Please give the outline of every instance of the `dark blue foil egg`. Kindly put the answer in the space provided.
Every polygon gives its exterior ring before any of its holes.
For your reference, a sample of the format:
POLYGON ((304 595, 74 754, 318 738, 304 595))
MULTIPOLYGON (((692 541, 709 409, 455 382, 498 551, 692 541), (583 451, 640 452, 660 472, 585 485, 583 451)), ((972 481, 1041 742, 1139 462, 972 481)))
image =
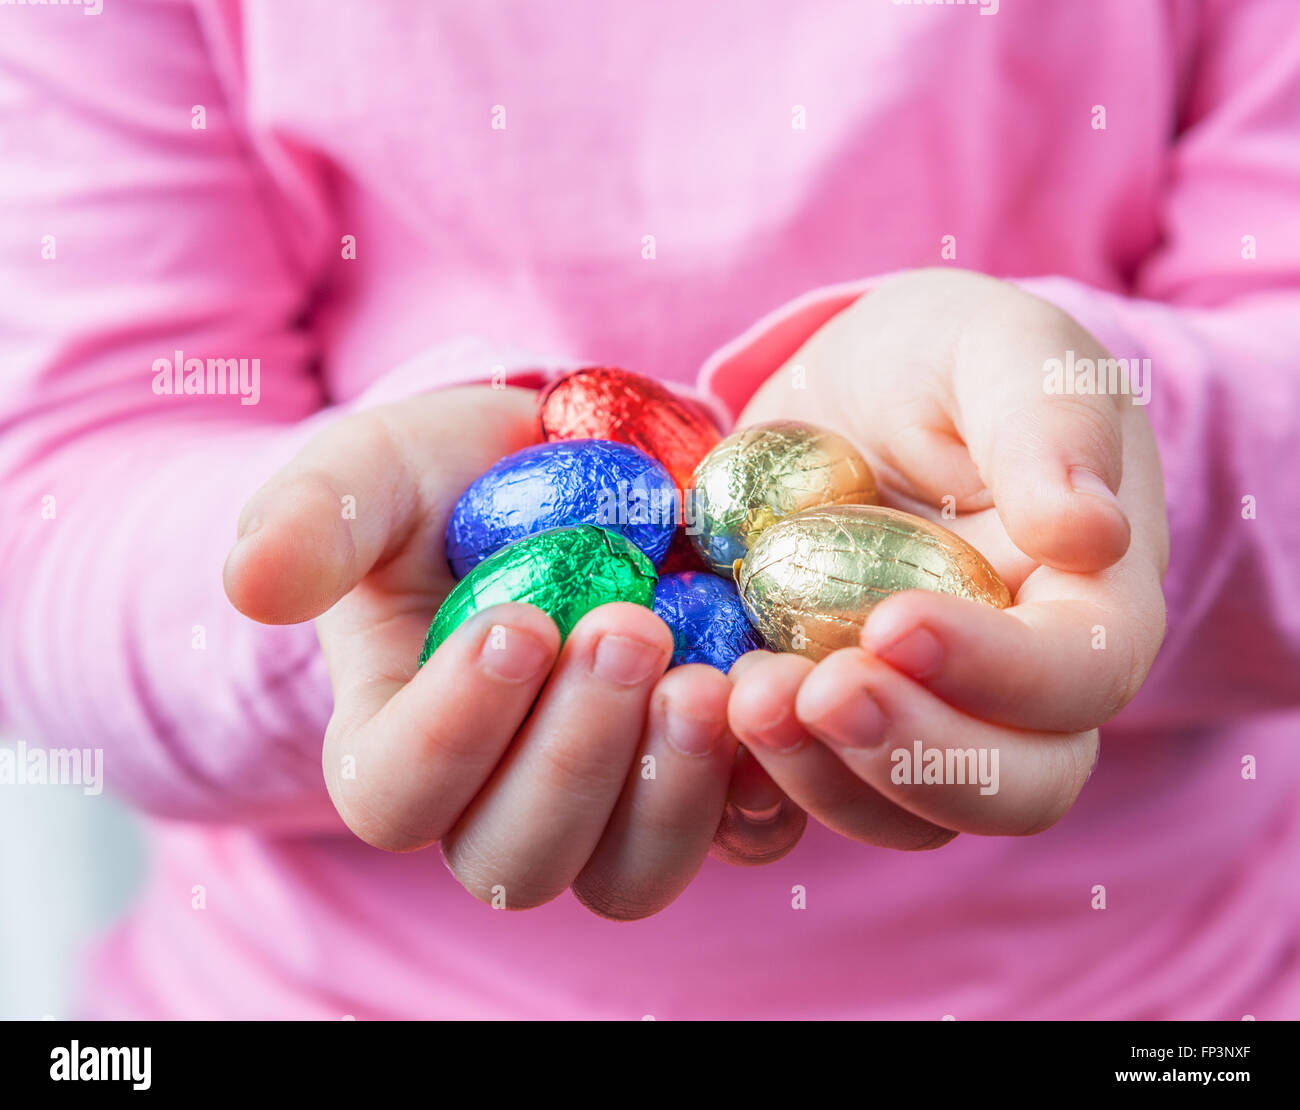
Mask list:
POLYGON ((708 572, 682 572, 661 577, 655 589, 653 608, 656 614, 669 626, 674 638, 673 666, 686 663, 706 663, 726 672, 746 652, 764 647, 763 641, 748 619, 734 584, 708 572))
POLYGON ((552 442, 531 446, 504 458, 483 473, 464 493, 452 511, 446 534, 446 556, 455 576, 461 577, 498 550, 522 538, 555 527, 592 524, 617 532, 645 553, 656 567, 662 562, 672 539, 678 516, 675 485, 665 469, 637 448, 609 441, 591 439, 552 442))

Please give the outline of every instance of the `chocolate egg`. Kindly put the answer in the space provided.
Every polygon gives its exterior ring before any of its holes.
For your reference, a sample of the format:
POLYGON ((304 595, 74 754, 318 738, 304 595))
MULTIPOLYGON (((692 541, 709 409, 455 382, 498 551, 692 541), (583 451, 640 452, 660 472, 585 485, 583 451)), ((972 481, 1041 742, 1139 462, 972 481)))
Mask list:
POLYGON ((924 589, 966 598, 1004 609, 1012 602, 1007 586, 975 547, 943 527, 912 514, 877 506, 842 506, 811 509, 788 517, 764 531, 734 569, 740 597, 750 618, 772 650, 796 652, 817 661, 839 648, 858 645, 860 630, 872 608, 885 598, 901 590, 924 589))
POLYGON ((677 494, 668 471, 644 453, 628 445, 598 440, 580 440, 533 445, 500 460, 473 482, 455 505, 446 530, 446 555, 453 572, 460 578, 496 551, 524 537, 550 528, 584 523, 595 524, 618 532, 639 547, 656 565, 662 561, 676 532, 677 494))
POLYGON ((662 576, 655 589, 653 609, 672 630, 674 641, 673 666, 688 663, 705 663, 726 672, 744 653, 763 647, 763 641, 751 624, 732 584, 708 572, 685 572, 662 576))
POLYGON ((720 439, 720 432, 700 404, 683 397, 651 378, 610 367, 590 367, 567 374, 546 388, 538 399, 538 423, 542 440, 552 441, 594 438, 610 440, 635 446, 665 467, 679 490, 687 489, 695 466, 720 439))
POLYGON ((523 602, 536 606, 551 615, 564 638, 585 613, 602 604, 619 601, 652 607, 657 574, 644 552, 619 534, 603 528, 587 524, 539 532, 499 550, 478 565, 452 589, 439 608, 429 628, 419 660, 421 665, 458 626, 481 610, 507 602, 523 602))
POLYGON ((684 527, 678 526, 666 555, 658 567, 661 577, 666 574, 707 571, 711 569, 705 565, 701 557, 688 536, 684 527))
POLYGON ((694 491, 686 503, 685 528, 705 562, 717 573, 730 577, 734 561, 744 558, 747 550, 764 530, 789 515, 820 505, 874 504, 878 498, 874 476, 867 462, 846 438, 823 428, 789 420, 754 425, 725 438, 702 459, 693 476, 694 491))

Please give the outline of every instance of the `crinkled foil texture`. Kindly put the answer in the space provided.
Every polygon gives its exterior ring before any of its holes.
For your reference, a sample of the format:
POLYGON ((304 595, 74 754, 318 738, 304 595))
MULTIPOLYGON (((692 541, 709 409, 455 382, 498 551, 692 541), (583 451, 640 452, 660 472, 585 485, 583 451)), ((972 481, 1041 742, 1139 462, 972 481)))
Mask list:
POLYGON ((539 428, 542 438, 549 441, 589 438, 611 440, 634 446, 664 465, 678 490, 687 490, 695 466, 720 439, 720 434, 703 407, 677 395, 655 380, 611 367, 593 367, 573 372, 552 384, 539 398, 539 428))
POLYGON ((763 641, 750 622, 734 585, 708 572, 685 572, 661 577, 654 593, 654 610, 672 631, 674 640, 673 666, 688 663, 705 663, 726 672, 744 653, 763 647, 763 641))
POLYGON ((677 522, 677 500, 672 479, 664 468, 640 450, 626 444, 597 440, 579 440, 534 445, 504 458, 487 470, 465 491, 452 512, 446 532, 446 556, 454 574, 461 578, 496 551, 529 535, 551 528, 579 524, 596 524, 622 534, 658 565, 668 550, 677 522))
POLYGON ((553 618, 564 638, 584 614, 599 605, 620 600, 652 608, 656 578, 654 567, 644 553, 617 533, 592 525, 580 525, 541 532, 505 547, 479 564, 453 588, 438 610, 428 632, 420 659, 421 666, 458 626, 479 611, 506 602, 523 602, 539 607, 553 618))
POLYGON ((729 575, 734 561, 743 557, 762 531, 789 515, 819 505, 874 504, 877 499, 876 483, 868 463, 846 438, 825 429, 791 420, 756 425, 725 438, 706 456, 695 472, 690 535, 705 562, 719 574, 729 575))
POLYGON ((838 648, 857 645, 862 625, 874 604, 903 589, 926 589, 1005 608, 1011 603, 1009 590, 983 556, 967 542, 939 525, 904 512, 877 506, 842 506, 811 509, 789 517, 762 532, 735 574, 744 608, 770 648, 820 659, 838 648))

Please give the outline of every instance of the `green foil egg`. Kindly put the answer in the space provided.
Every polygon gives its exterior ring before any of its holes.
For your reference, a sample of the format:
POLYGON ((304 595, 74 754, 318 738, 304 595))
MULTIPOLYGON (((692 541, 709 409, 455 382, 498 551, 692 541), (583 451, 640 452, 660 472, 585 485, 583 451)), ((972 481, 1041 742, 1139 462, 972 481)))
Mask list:
POLYGON ((640 549, 618 534, 590 524, 551 529, 531 535, 499 550, 472 569, 447 595, 429 628, 419 660, 421 666, 458 626, 480 611, 501 603, 516 602, 531 604, 545 611, 555 622, 563 639, 587 611, 610 602, 628 602, 652 608, 657 576, 653 564, 640 549))

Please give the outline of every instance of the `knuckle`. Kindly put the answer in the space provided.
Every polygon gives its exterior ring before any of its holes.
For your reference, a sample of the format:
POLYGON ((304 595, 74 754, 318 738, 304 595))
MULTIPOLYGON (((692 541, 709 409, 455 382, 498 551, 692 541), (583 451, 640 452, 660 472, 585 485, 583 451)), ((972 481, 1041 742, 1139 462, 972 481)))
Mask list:
POLYGON ((415 743, 410 746, 411 753, 418 754, 420 762, 426 769, 425 773, 436 779, 450 772, 461 773, 475 773, 485 778, 490 772, 493 764, 489 757, 496 751, 495 747, 490 750, 484 746, 489 740, 480 729, 468 728, 457 722, 429 721, 425 726, 419 728, 415 743))
POLYGON ((1056 450, 1064 438, 1086 457, 1119 466, 1122 447, 1122 435, 1113 399, 1109 397, 1060 395, 1013 405, 1004 410, 997 419, 993 440, 1003 467, 1021 470, 1027 461, 1037 461, 1048 451, 1056 450))
POLYGON ((334 477, 331 461, 342 458, 351 459, 361 458, 368 462, 385 462, 400 456, 393 430, 377 409, 353 414, 322 430, 310 443, 301 456, 304 468, 319 476, 328 488, 333 489, 334 477))
POLYGON ((381 461, 401 459, 406 455, 404 435, 401 427, 382 409, 377 409, 372 412, 364 412, 356 414, 357 425, 354 434, 356 442, 349 444, 349 449, 353 451, 361 450, 381 461))
POLYGON ((1015 336, 1018 343, 1030 342, 1045 350, 1063 350, 1067 348, 1091 349, 1096 347, 1096 342, 1070 314, 1052 302, 1007 283, 1004 287, 1013 294, 1004 300, 1003 311, 988 324, 1004 345, 1008 335, 1015 336))
POLYGON ((1080 447, 1098 457, 1119 459, 1122 446, 1122 435, 1114 396, 1105 395, 1069 396, 1056 399, 1058 410, 1062 412, 1071 426, 1071 430, 1080 447))
POLYGON ((638 839, 657 845, 666 853, 693 839, 707 819, 697 810, 688 810, 680 803, 674 806, 670 798, 667 804, 638 804, 638 800, 634 800, 632 808, 638 839))
POLYGON ((543 790, 560 793, 586 805, 608 807, 611 797, 623 782, 627 769, 624 762, 610 758, 610 753, 600 751, 583 737, 556 736, 539 745, 537 754, 539 758, 538 780, 543 790))

